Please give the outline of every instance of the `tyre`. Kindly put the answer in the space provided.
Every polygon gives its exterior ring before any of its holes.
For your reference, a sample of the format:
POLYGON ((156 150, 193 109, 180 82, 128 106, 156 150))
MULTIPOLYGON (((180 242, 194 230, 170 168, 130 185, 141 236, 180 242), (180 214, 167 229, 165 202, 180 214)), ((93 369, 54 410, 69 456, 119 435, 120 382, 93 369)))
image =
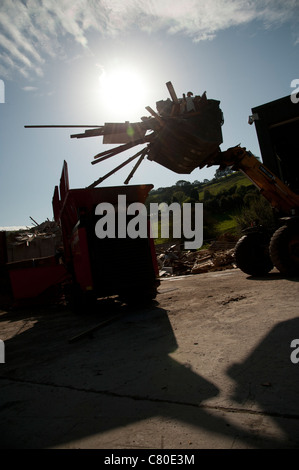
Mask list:
POLYGON ((247 274, 255 276, 263 276, 267 274, 272 270, 273 266, 269 253, 269 240, 267 236, 261 233, 250 233, 240 238, 235 247, 235 260, 238 267, 240 269, 247 274))
POLYGON ((270 256, 275 267, 284 275, 299 275, 299 223, 295 223, 281 226, 273 235, 270 242, 270 256))

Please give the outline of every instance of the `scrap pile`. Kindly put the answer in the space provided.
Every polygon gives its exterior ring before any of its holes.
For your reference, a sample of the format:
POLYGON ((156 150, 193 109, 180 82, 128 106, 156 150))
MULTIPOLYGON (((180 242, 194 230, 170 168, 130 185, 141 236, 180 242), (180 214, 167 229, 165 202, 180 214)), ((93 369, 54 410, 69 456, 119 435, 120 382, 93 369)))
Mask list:
POLYGON ((41 224, 37 224, 33 227, 30 227, 16 231, 12 231, 7 234, 7 242, 11 245, 16 245, 28 244, 34 240, 38 238, 43 239, 59 237, 61 236, 61 231, 58 225, 53 221, 47 220, 41 224))
POLYGON ((53 221, 47 220, 39 225, 34 221, 36 225, 28 228, 16 231, 9 231, 6 235, 7 253, 9 262, 55 255, 62 245, 62 236, 60 227, 53 221))
POLYGON ((221 101, 207 98, 206 91, 202 95, 193 96, 192 92, 187 92, 187 98, 184 93, 182 98, 178 98, 171 82, 167 82, 166 85, 171 97, 166 100, 161 100, 156 102, 157 113, 150 106, 145 107, 151 116, 143 116, 140 122, 131 123, 128 121, 124 123, 106 123, 93 129, 87 129, 84 133, 74 134, 70 137, 80 139, 88 137, 103 136, 103 144, 122 144, 99 153, 93 157, 92 165, 99 163, 116 156, 137 146, 146 144, 141 150, 92 183, 89 188, 95 187, 107 178, 138 158, 132 170, 123 184, 128 184, 145 157, 179 174, 189 174, 196 168, 201 168, 217 159, 220 153, 219 147, 222 142, 222 134, 221 127, 224 121, 222 112, 219 106, 221 101))
POLYGON ((236 268, 234 256, 234 250, 235 242, 229 241, 225 243, 221 242, 219 243, 215 242, 211 244, 209 248, 196 251, 181 251, 179 245, 172 245, 168 247, 156 245, 156 249, 160 277, 176 276, 181 275, 197 274, 206 272, 217 271, 236 268))
POLYGON ((85 132, 73 134, 69 137, 78 139, 94 137, 102 137, 104 144, 122 144, 96 154, 90 164, 94 165, 118 156, 140 145, 145 145, 142 149, 93 182, 88 188, 94 188, 106 179, 135 160, 135 164, 123 184, 128 184, 145 158, 179 174, 189 174, 196 168, 203 168, 204 166, 219 165, 219 158, 221 154, 220 145, 223 141, 222 130, 224 119, 219 100, 208 98, 205 90, 201 95, 193 96, 193 92, 182 93, 182 97, 178 97, 170 80, 166 84, 170 97, 165 100, 156 101, 156 111, 149 106, 144 107, 150 115, 142 116, 140 121, 132 123, 128 121, 121 123, 106 123, 102 125, 29 125, 24 128, 40 128, 73 127, 86 128, 85 132))

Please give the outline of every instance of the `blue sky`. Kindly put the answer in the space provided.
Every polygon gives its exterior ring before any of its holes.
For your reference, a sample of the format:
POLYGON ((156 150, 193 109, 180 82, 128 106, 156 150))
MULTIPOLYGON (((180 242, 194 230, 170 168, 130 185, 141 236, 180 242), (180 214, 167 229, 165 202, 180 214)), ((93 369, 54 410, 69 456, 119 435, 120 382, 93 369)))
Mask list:
MULTIPOLYGON (((101 125, 107 122, 139 121, 142 116, 149 115, 144 107, 151 106, 154 110, 156 101, 170 97, 165 82, 171 81, 179 97, 191 89, 195 95, 207 91, 208 98, 220 100, 224 118, 222 150, 239 143, 260 157, 260 152, 254 126, 247 125, 252 107, 292 94, 291 81, 299 78, 299 0, 146 0, 71 0, 2 0, 0 6, 0 78, 5 87, 5 102, 0 104, 0 226, 31 225, 30 215, 39 223, 53 218, 52 199, 54 187, 59 180, 64 159, 68 162, 71 188, 86 187, 134 153, 123 154, 97 165, 91 165, 93 156, 109 147, 103 144, 101 138, 71 139, 69 135, 82 131, 71 129, 25 129, 24 125, 60 124, 101 125)), ((189 175, 178 175, 153 162, 144 161, 129 184, 153 184, 157 188, 171 185, 181 179, 192 181, 213 177, 216 168, 195 170, 189 175)), ((133 165, 129 165, 101 184, 108 186, 122 185, 133 165)))

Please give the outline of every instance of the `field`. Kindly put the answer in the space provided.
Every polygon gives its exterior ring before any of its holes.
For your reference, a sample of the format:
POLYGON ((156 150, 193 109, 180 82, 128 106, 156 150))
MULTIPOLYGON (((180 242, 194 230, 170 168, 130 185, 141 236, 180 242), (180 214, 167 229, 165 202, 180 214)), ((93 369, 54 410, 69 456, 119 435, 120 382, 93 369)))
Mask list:
POLYGON ((253 183, 244 175, 240 172, 236 172, 229 176, 224 177, 216 181, 213 180, 205 185, 204 188, 199 191, 199 200, 202 201, 204 196, 204 191, 207 190, 209 191, 211 195, 216 196, 220 193, 230 190, 233 186, 237 186, 238 189, 241 186, 251 186, 253 183))

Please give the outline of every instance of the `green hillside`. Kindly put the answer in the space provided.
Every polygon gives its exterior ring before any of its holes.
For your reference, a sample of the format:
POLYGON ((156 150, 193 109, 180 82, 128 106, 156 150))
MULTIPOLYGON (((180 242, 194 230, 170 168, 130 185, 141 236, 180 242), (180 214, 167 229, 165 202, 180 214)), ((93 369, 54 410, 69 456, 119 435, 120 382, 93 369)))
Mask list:
POLYGON ((243 186, 248 187, 254 185, 245 175, 240 172, 236 172, 231 175, 222 177, 218 180, 213 179, 208 183, 205 184, 203 188, 199 192, 199 200, 203 199, 204 189, 208 189, 211 194, 215 196, 219 193, 230 190, 234 186, 238 187, 243 186))
MULTIPOLYGON (((240 171, 229 173, 223 176, 219 176, 216 171, 215 176, 212 180, 196 181, 192 183, 184 180, 179 180, 175 185, 165 188, 160 188, 150 191, 146 204, 155 203, 159 204, 163 202, 169 205, 173 202, 178 202, 181 204, 188 202, 194 203, 199 202, 203 202, 204 218, 204 240, 207 241, 217 238, 224 234, 229 234, 236 237, 240 236, 242 229, 255 223, 262 223, 266 220, 270 220, 272 216, 272 212, 268 202, 261 196, 253 183, 244 175, 240 171)), ((155 241, 159 244, 159 239, 155 241)))

